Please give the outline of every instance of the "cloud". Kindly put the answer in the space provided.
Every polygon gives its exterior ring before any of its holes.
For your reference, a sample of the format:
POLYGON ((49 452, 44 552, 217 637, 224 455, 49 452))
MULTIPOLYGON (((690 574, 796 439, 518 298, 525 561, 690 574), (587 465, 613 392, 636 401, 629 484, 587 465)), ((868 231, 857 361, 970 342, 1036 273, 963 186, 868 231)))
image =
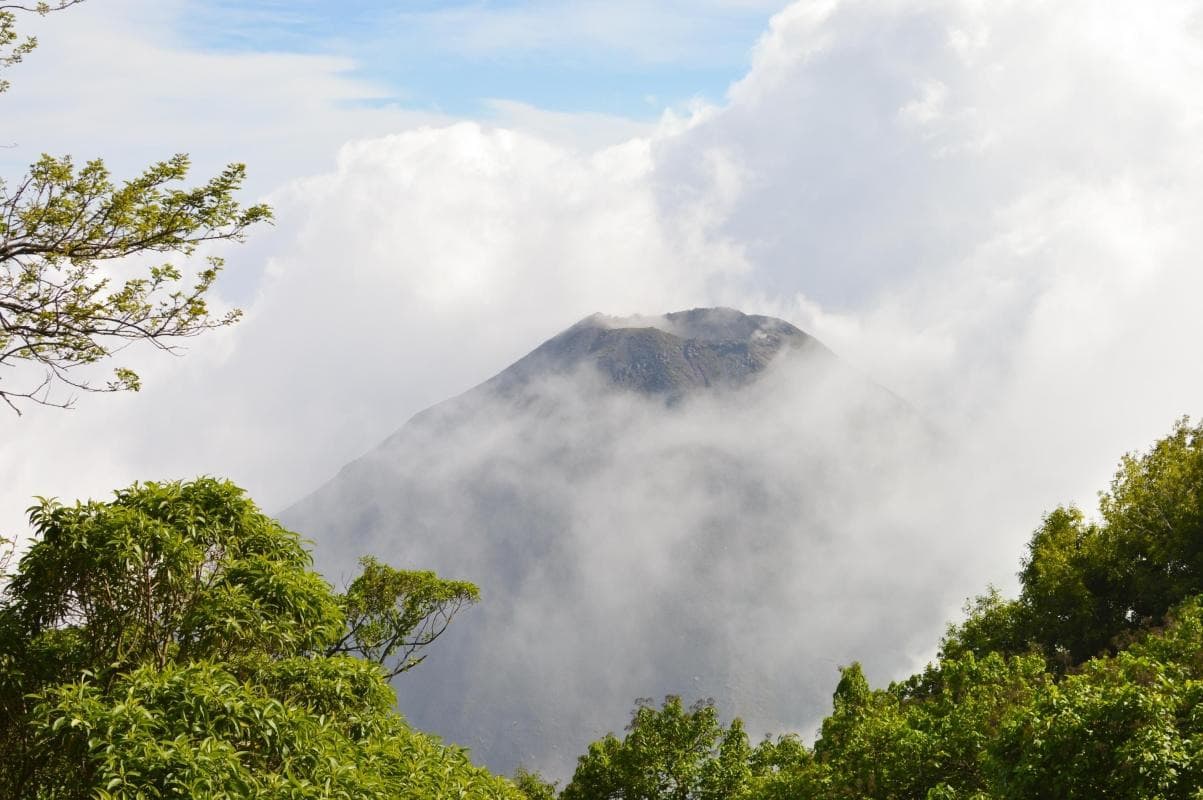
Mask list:
POLYGON ((1169 2, 1125 11, 1089 4, 910 2, 883 4, 852 2, 798 2, 775 17, 754 56, 752 69, 705 122, 657 144, 655 177, 663 208, 674 208, 684 188, 700 197, 715 193, 700 154, 721 159, 746 177, 710 235, 740 245, 748 261, 744 301, 791 318, 963 435, 977 436, 1008 449, 1004 463, 1040 462, 1029 488, 1040 495, 1087 501, 1118 453, 1150 441, 1177 413, 1199 412, 1203 383, 1180 363, 1202 326, 1182 303, 1201 283, 1191 255, 1199 249, 1200 178, 1198 85, 1203 52, 1198 3, 1169 2), (1055 462, 1034 454, 1058 451, 1055 462))
POLYGON ((176 31, 187 5, 183 0, 149 3, 144 0, 112 0, 104 3, 86 3, 61 13, 21 19, 24 30, 38 35, 39 48, 9 74, 13 88, 4 96, 5 120, 3 137, 16 145, 0 151, 0 165, 6 174, 18 173, 43 151, 72 154, 81 160, 101 156, 121 174, 180 151, 191 152, 199 174, 213 172, 229 161, 250 162, 251 193, 265 192, 301 174, 310 174, 329 168, 334 151, 349 138, 376 135, 425 124, 448 123, 449 117, 399 107, 387 89, 351 75, 355 62, 345 57, 267 52, 226 53, 193 49, 182 44, 176 31))
MULTIPOLYGON (((274 511, 385 437, 415 411, 468 387, 588 312, 651 313, 694 305, 725 304, 786 317, 821 338, 854 365, 907 398, 966 448, 969 467, 948 475, 937 496, 980 509, 980 520, 931 507, 932 537, 974 537, 976 558, 946 580, 950 599, 1011 578, 1024 540, 1042 512, 1061 500, 1090 504, 1121 452, 1145 446, 1181 413, 1201 413, 1203 385, 1195 350, 1203 335, 1197 255, 1202 249, 1203 18, 1198 3, 1173 0, 1127 7, 1073 0, 1062 2, 797 2, 777 15, 723 105, 665 117, 654 131, 592 149, 546 133, 410 118, 403 111, 342 108, 340 99, 371 91, 320 59, 198 58, 180 71, 153 69, 176 56, 137 37, 119 42, 133 56, 118 74, 162 93, 163 104, 113 112, 121 83, 94 82, 81 60, 78 90, 30 81, 22 110, 54 91, 66 91, 62 113, 27 134, 59 150, 80 148, 80 118, 110 142, 126 120, 160 124, 153 140, 130 124, 128 158, 141 161, 163 138, 205 140, 208 160, 261 155, 272 176, 311 175, 274 192, 280 222, 244 253, 269 272, 238 328, 196 344, 188 359, 152 362, 140 397, 86 399, 78 412, 4 421, 4 507, 19 510, 35 492, 77 497, 146 477, 188 476, 203 471, 232 476, 274 511), (196 117, 202 98, 228 109, 217 126, 196 117)), ((95 60, 102 48, 80 29, 70 41, 95 60)), ((870 618, 881 599, 867 594, 846 613, 870 618)), ((936 627, 957 603, 915 621, 936 627)))
MULTIPOLYGON (((277 210, 277 227, 254 245, 268 254, 264 284, 241 324, 223 336, 198 341, 186 361, 147 361, 145 389, 137 398, 89 398, 65 421, 42 412, 12 425, 11 453, 38 451, 60 441, 85 441, 119 463, 101 470, 116 484, 141 477, 211 471, 240 479, 267 508, 279 508, 379 441, 417 410, 470 385, 524 352, 546 334, 599 309, 656 310, 669 304, 703 302, 708 280, 743 268, 737 252, 710 243, 697 227, 706 214, 688 215, 667 224, 661 220, 647 175, 652 166, 648 142, 640 139, 586 154, 518 132, 462 123, 347 144, 339 154, 336 171, 293 183, 269 198, 277 210)), ((14 480, 15 491, 61 491, 14 480)))

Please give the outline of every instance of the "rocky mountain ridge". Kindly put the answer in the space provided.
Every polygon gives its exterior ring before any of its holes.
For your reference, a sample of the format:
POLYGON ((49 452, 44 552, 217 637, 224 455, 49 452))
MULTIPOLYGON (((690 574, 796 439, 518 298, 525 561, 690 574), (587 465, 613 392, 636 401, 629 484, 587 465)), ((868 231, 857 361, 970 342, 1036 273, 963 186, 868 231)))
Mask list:
POLYGON ((587 317, 546 342, 484 385, 495 391, 513 392, 535 380, 575 370, 585 365, 593 366, 609 385, 678 400, 690 392, 708 388, 738 388, 764 370, 773 359, 788 351, 832 354, 815 339, 789 323, 771 317, 744 314, 731 308, 697 308, 658 316, 613 317, 598 313, 587 317))

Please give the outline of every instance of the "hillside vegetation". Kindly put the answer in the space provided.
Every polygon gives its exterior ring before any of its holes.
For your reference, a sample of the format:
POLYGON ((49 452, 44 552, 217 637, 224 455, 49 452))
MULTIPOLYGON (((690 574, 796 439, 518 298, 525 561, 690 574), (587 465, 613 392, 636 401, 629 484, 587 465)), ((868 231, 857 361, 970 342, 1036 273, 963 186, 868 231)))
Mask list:
POLYGON ((1146 453, 1124 458, 1094 520, 1075 508, 1055 508, 1036 530, 1021 564, 1021 594, 1010 601, 992 590, 970 603, 966 620, 949 628, 935 663, 908 679, 873 690, 856 663, 842 669, 832 708, 812 746, 789 733, 752 745, 738 718, 724 727, 712 702, 639 701, 625 736, 609 735, 591 745, 563 790, 523 770, 511 782, 472 765, 465 752, 412 729, 394 709, 388 678, 413 666, 459 608, 476 600, 475 586, 365 560, 363 575, 339 595, 314 572, 302 540, 266 517, 233 485, 215 480, 131 486, 108 503, 65 505, 43 500, 29 512, 37 538, 6 579, 0 614, 0 796, 15 798, 487 798, 590 800, 776 798, 1203 798, 1203 428, 1181 421, 1146 453))
POLYGON ((461 604, 475 600, 476 587, 424 573, 405 573, 367 559, 364 573, 340 596, 315 573, 300 539, 265 516, 233 485, 208 478, 188 483, 144 484, 118 492, 113 502, 66 506, 44 499, 29 512, 37 537, 7 582, 0 611, 0 798, 89 798, 516 798, 513 785, 472 765, 464 752, 411 729, 397 712, 386 677, 416 663, 415 651, 429 642, 461 604))
POLYGON ((993 590, 971 602, 966 620, 949 628, 936 662, 919 674, 874 691, 856 663, 843 669, 830 711, 812 748, 789 735, 751 746, 738 719, 724 729, 708 702, 687 710, 672 696, 658 710, 644 702, 636 711, 625 739, 609 736, 592 746, 561 795, 565 800, 659 798, 874 798, 882 799, 1203 798, 1203 428, 1183 420, 1145 454, 1123 458, 1109 491, 1100 495, 1099 520, 1093 523, 1077 508, 1059 508, 1048 514, 1032 537, 1022 564, 1020 597, 1008 601, 993 590))

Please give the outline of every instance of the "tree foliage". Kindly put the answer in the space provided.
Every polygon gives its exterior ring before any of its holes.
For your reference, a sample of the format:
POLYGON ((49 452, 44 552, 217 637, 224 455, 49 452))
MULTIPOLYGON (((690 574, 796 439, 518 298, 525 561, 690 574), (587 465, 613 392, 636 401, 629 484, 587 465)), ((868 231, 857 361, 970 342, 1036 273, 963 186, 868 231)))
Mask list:
POLYGON ((523 767, 519 767, 512 778, 514 785, 526 800, 553 800, 557 797, 556 782, 546 780, 539 771, 530 771, 523 767))
MULTIPOLYGON (((220 480, 199 479, 190 483, 142 484, 117 492, 113 502, 66 505, 43 499, 29 512, 36 536, 5 586, 0 616, 0 797, 68 798, 147 797, 517 797, 511 784, 470 765, 464 753, 411 730, 392 708, 393 696, 380 663, 331 651, 352 629, 344 609, 350 605, 310 569, 310 557, 298 536, 261 514, 236 486, 220 480)), ((392 599, 403 609, 428 608, 393 585, 392 599)), ((420 629, 426 621, 402 614, 392 623, 398 632, 411 622, 420 629)), ((474 594, 475 586, 448 582, 474 594)))
POLYGON ((33 378, 25 370, 16 373, 26 384, 0 389, 0 395, 15 411, 20 398, 50 405, 69 405, 72 398, 61 399, 52 391, 59 385, 90 391, 138 390, 139 376, 127 367, 117 367, 110 380, 98 385, 79 369, 105 360, 122 347, 139 340, 172 351, 172 341, 235 322, 240 312, 213 313, 206 299, 222 267, 221 258, 208 257, 207 266, 189 278, 170 260, 116 281, 112 275, 130 271, 127 264, 104 270, 99 264, 167 253, 188 256, 203 242, 241 239, 246 228, 270 218, 269 208, 259 204, 244 209, 233 199, 245 176, 245 167, 235 163, 204 185, 189 190, 175 187, 187 177, 188 156, 179 155, 150 167, 137 178, 117 186, 102 162, 96 159, 77 169, 70 158, 41 157, 25 178, 12 187, 0 182, 0 364, 11 370, 23 366, 40 370, 33 378))
POLYGON ((1034 533, 1022 564, 1020 597, 1009 601, 992 589, 968 605, 966 620, 949 628, 936 663, 906 680, 873 690, 858 663, 844 668, 813 749, 787 737, 752 748, 735 745, 719 774, 736 777, 712 795, 701 776, 717 762, 723 734, 711 705, 687 712, 671 697, 662 710, 640 707, 625 741, 609 736, 590 746, 562 798, 835 798, 883 800, 1025 800, 1106 798, 1200 800, 1203 786, 1203 428, 1183 419, 1147 452, 1124 457, 1109 490, 1100 497, 1100 518, 1096 523, 1074 508, 1055 508, 1034 533))
POLYGON ((699 701, 687 709, 679 696, 668 696, 658 709, 648 700, 639 700, 623 740, 611 734, 590 746, 588 753, 580 757, 574 776, 559 796, 565 800, 721 800, 763 792, 782 769, 793 769, 810 755, 795 737, 767 740, 753 749, 739 718, 723 728, 713 701, 699 701))
MULTIPOLYGON (((30 36, 21 36, 17 31, 17 12, 35 13, 43 16, 53 11, 58 11, 77 4, 83 0, 57 0, 53 2, 38 2, 28 5, 16 3, 0 4, 0 71, 18 63, 37 46, 37 38, 30 36)), ((0 93, 6 91, 10 85, 6 79, 0 77, 0 93)))
POLYGON ((443 579, 429 571, 408 571, 395 569, 371 557, 361 559, 362 574, 353 581, 340 599, 346 626, 345 634, 327 650, 327 654, 348 653, 386 666, 386 676, 391 678, 420 664, 427 656, 416 654, 437 639, 461 609, 480 600, 478 587, 468 582, 443 579))
MULTIPOLYGON (((42 156, 24 177, 10 184, 0 179, 0 367, 10 382, 0 385, 0 398, 19 414, 21 401, 66 407, 74 401, 73 391, 138 390, 139 375, 127 366, 116 366, 110 378, 98 382, 91 368, 132 343, 145 342, 169 352, 178 349, 175 341, 235 322, 240 311, 212 311, 207 299, 224 262, 212 255, 195 274, 186 275, 177 260, 191 256, 206 242, 240 241, 249 227, 271 219, 270 209, 262 203, 243 208, 234 198, 245 177, 245 166, 233 163, 209 181, 195 188, 180 188, 189 171, 189 157, 179 154, 146 168, 140 176, 117 184, 99 158, 79 166, 69 157, 42 156)), ((77 0, 32 6, 0 5, 0 68, 18 62, 37 42, 17 34, 15 10, 45 13, 74 5, 77 0)))
POLYGON ((1108 491, 1099 496, 1100 521, 1090 522, 1079 509, 1061 507, 1048 514, 1031 538, 1020 572, 1021 594, 1015 601, 1003 601, 997 597, 980 597, 965 623, 951 629, 943 645, 948 653, 968 650, 982 654, 995 650, 1013 654, 1036 648, 1062 671, 1097 655, 1114 653, 1134 634, 1160 622, 1174 605, 1203 591, 1203 426, 1183 418, 1145 454, 1129 454, 1122 459, 1108 491))

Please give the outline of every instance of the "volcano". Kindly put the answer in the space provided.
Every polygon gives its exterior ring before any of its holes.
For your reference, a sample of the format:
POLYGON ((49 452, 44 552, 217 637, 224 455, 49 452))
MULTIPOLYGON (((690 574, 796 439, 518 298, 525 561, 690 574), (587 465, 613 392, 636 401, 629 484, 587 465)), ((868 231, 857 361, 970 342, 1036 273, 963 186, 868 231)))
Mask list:
POLYGON ((398 567, 429 569, 479 584, 483 602, 460 615, 422 665, 396 679, 399 707, 413 725, 470 748, 475 759, 505 773, 520 765, 564 778, 589 742, 624 725, 635 698, 671 694, 716 700, 722 712, 743 716, 751 734, 809 729, 828 709, 839 665, 857 659, 880 674, 910 666, 945 614, 947 601, 932 578, 942 560, 956 560, 925 545, 916 506, 933 488, 917 465, 940 447, 930 425, 898 397, 858 373, 812 336, 780 319, 714 307, 646 317, 589 316, 475 388, 416 415, 378 446, 280 516, 283 523, 314 540, 318 568, 337 586, 356 573, 355 558, 368 553, 398 567))

